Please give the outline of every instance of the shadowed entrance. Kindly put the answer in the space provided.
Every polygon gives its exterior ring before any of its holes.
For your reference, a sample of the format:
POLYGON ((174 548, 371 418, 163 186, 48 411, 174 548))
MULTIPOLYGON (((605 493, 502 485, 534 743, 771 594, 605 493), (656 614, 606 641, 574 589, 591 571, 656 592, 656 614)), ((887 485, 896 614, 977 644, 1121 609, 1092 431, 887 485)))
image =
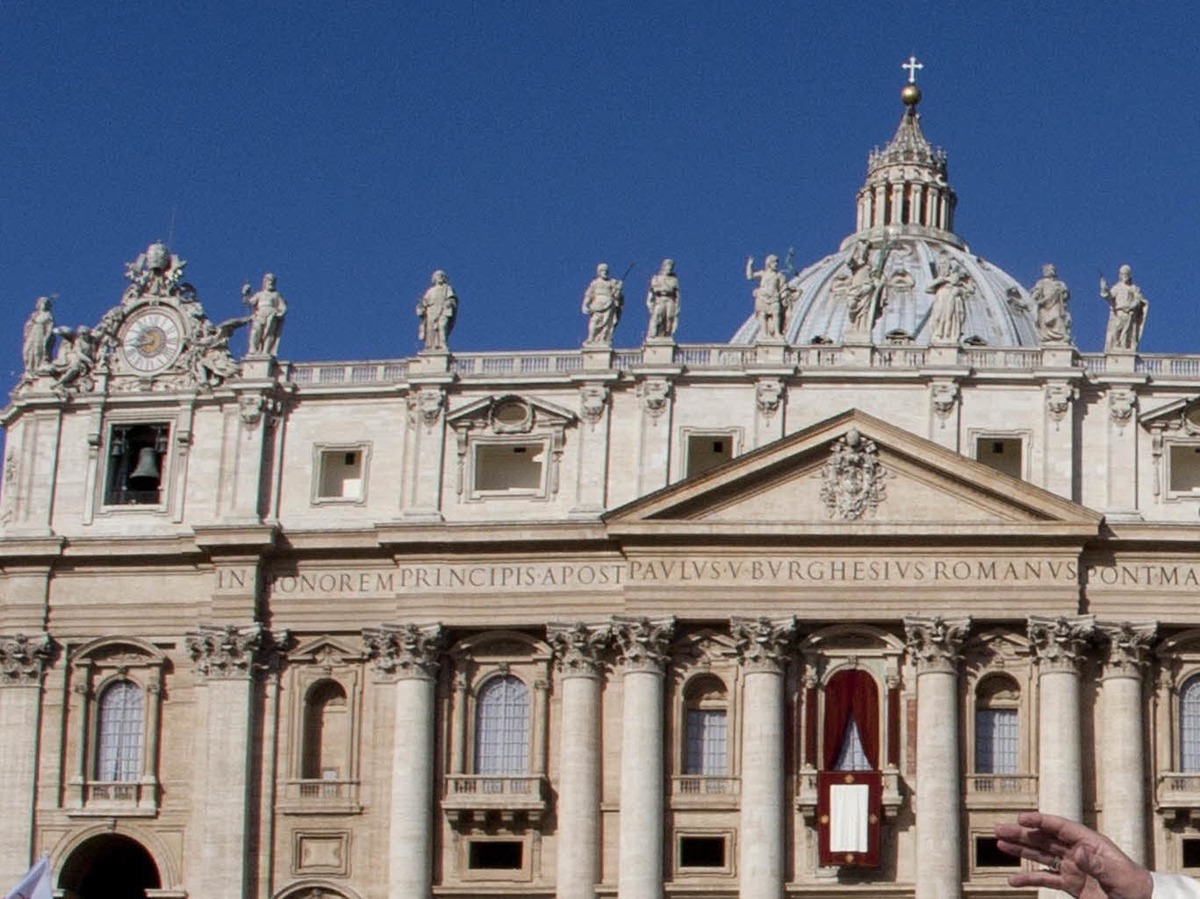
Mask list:
POLYGON ((87 840, 74 851, 63 866, 59 881, 65 899, 144 899, 146 889, 161 888, 160 874, 152 857, 137 841, 123 835, 105 834, 87 840))

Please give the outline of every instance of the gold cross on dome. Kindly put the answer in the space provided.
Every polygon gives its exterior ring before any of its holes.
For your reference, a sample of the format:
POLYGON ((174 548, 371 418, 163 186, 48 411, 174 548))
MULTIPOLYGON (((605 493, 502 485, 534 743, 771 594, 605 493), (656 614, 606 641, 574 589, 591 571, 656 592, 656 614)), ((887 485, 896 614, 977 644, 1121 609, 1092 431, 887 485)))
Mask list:
POLYGON ((924 68, 923 64, 919 63, 915 56, 910 56, 909 60, 900 67, 903 69, 907 69, 909 73, 908 80, 908 84, 915 84, 916 78, 916 71, 924 68))

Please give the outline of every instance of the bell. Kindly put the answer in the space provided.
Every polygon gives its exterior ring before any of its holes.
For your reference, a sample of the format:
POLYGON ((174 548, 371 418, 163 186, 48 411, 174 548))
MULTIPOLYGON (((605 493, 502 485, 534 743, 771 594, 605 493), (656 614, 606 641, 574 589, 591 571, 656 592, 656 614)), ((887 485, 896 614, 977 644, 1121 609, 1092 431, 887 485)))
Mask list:
POLYGON ((128 487, 133 490, 154 490, 158 488, 160 481, 160 473, 157 462, 157 455, 155 447, 148 446, 140 448, 136 466, 127 479, 128 487))

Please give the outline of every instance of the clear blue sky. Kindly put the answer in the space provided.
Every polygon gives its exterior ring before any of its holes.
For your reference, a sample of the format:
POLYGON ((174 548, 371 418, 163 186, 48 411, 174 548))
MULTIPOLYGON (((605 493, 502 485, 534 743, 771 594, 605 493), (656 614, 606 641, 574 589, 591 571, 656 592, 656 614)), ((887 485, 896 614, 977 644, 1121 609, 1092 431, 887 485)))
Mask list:
POLYGON ((1197 277, 1200 272, 1200 12, 1186 3, 592 3, 53 3, 9 0, 0 6, 0 336, 0 372, 15 381, 22 324, 39 294, 56 293, 59 324, 93 324, 121 295, 123 266, 154 239, 170 237, 213 320, 241 313, 239 286, 273 270, 291 307, 280 355, 295 360, 403 357, 417 350, 413 306, 434 268, 446 268, 462 302, 452 350, 578 347, 586 331, 578 302, 597 262, 636 266, 617 345, 637 345, 645 328, 642 286, 664 255, 675 257, 683 287, 680 342, 725 342, 751 309, 744 257, 794 249, 797 265, 819 259, 850 232, 868 150, 891 137, 900 114, 901 62, 913 52, 927 65, 920 78, 924 132, 950 153, 950 179, 959 195, 958 230, 974 250, 1030 285, 1048 260, 1072 287, 1077 343, 1087 351, 1101 348, 1106 308, 1096 294, 1096 278, 1129 261, 1151 304, 1143 350, 1200 353, 1197 277))

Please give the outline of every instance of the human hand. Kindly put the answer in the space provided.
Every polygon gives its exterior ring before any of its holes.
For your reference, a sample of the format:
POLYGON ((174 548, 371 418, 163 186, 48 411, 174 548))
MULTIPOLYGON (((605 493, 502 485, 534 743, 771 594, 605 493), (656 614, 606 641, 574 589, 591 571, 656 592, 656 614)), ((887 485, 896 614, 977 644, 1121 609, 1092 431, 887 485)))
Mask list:
POLYGON ((1132 860, 1107 838, 1081 824, 1061 817, 1033 812, 1019 814, 1016 824, 997 824, 994 829, 1001 851, 1045 866, 1042 870, 1025 871, 1008 877, 1009 885, 1016 887, 1042 887, 1061 890, 1079 899, 1152 899, 1153 881, 1149 871, 1132 860))

